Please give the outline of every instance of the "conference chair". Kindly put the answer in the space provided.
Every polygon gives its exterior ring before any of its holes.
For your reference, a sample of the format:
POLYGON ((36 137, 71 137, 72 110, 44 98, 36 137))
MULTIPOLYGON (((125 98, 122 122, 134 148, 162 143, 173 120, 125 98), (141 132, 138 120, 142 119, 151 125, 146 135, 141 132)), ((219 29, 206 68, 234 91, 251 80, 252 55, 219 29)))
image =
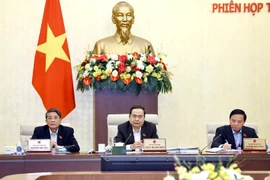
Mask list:
MULTIPOLYGON (((117 129, 118 125, 123 123, 129 120, 129 114, 108 114, 107 116, 107 120, 108 138, 108 144, 113 143, 114 139, 114 138, 117 134, 117 129)), ((149 122, 151 122, 155 124, 158 131, 158 115, 156 114, 146 114, 145 120, 149 122)))
MULTIPOLYGON (((26 150, 28 147, 28 140, 32 137, 34 130, 35 127, 45 125, 44 123, 25 123, 20 125, 20 140, 22 144, 24 150, 26 150)), ((69 127, 71 126, 70 123, 60 123, 65 126, 69 126, 69 127)))
MULTIPOLYGON (((208 123, 207 126, 207 144, 211 143, 215 135, 216 131, 217 128, 221 126, 228 125, 228 122, 225 122, 221 123, 223 122, 218 123, 214 122, 216 123, 208 123)), ((258 127, 256 123, 245 123, 245 127, 246 126, 256 129, 255 130, 258 135, 258 127)), ((210 144, 208 148, 212 147, 210 146, 210 144)))

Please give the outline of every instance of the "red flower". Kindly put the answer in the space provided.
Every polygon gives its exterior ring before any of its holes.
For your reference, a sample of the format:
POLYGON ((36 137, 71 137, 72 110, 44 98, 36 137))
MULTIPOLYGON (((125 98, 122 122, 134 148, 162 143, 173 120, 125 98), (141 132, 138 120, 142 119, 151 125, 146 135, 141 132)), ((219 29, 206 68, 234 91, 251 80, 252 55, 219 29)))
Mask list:
POLYGON ((87 75, 85 78, 84 76, 83 83, 87 86, 89 86, 91 84, 91 80, 87 75))
POLYGON ((150 63, 150 64, 154 65, 156 62, 155 58, 152 56, 148 56, 147 59, 150 63))
POLYGON ((134 78, 136 83, 141 84, 142 84, 143 80, 140 78, 134 77, 136 78, 134 78))
POLYGON ((101 62, 106 62, 107 58, 106 54, 102 54, 101 56, 100 54, 99 60, 100 58, 101 62))
POLYGON ((96 80, 99 81, 101 80, 101 76, 103 75, 100 75, 96 77, 96 80))
POLYGON ((133 52, 132 55, 133 57, 134 55, 135 59, 139 59, 139 54, 137 52, 133 52))
POLYGON ((139 71, 140 71, 139 67, 138 69, 137 66, 134 66, 133 68, 134 72, 139 71))
POLYGON ((91 58, 95 59, 99 59, 99 56, 95 54, 94 55, 93 54, 91 58))
POLYGON ((128 59, 129 58, 125 55, 121 55, 119 58, 120 62, 125 63, 128 59))
POLYGON ((59 139, 63 139, 63 137, 61 136, 59 136, 59 139))
POLYGON ((248 136, 244 133, 243 136, 246 137, 248 136))
POLYGON ((111 74, 110 76, 110 80, 113 81, 117 81, 119 78, 120 77, 119 74, 115 77, 111 74))
POLYGON ((125 64, 121 62, 118 66, 118 71, 120 74, 124 71, 126 70, 126 65, 125 64))
POLYGON ((144 137, 146 137, 146 134, 144 133, 141 135, 144 137))
POLYGON ((163 66, 164 70, 167 70, 167 68, 164 62, 160 62, 163 66))
POLYGON ((122 79, 123 83, 126 85, 130 84, 131 80, 130 78, 124 78, 126 79, 122 79))

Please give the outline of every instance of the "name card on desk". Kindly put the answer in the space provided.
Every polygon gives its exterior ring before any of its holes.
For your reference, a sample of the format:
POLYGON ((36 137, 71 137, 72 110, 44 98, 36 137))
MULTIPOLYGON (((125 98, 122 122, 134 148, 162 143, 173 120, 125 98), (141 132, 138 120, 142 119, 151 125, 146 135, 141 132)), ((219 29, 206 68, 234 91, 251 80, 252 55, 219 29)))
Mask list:
POLYGON ((49 152, 51 151, 50 140, 51 139, 29 139, 28 148, 28 152, 49 152))
POLYGON ((165 138, 161 138, 159 139, 144 139, 144 147, 143 151, 145 152, 150 151, 148 152, 153 151, 166 152, 166 140, 165 138))
POLYGON ((264 150, 265 152, 266 148, 266 139, 258 138, 243 138, 243 150, 250 150, 248 151, 252 150, 250 151, 254 150, 258 151, 259 150, 264 150))

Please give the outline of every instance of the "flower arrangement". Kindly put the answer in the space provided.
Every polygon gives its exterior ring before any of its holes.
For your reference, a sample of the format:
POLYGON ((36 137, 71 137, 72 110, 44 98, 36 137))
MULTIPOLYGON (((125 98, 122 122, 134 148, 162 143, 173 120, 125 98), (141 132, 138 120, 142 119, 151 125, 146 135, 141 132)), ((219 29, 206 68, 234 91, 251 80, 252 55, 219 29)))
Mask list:
POLYGON ((177 157, 175 157, 175 175, 170 177, 169 173, 164 179, 165 180, 199 180, 197 179, 204 180, 253 180, 253 178, 249 176, 247 176, 241 175, 241 171, 238 167, 237 164, 230 162, 228 163, 228 167, 225 168, 222 164, 222 162, 218 164, 208 163, 199 163, 202 161, 198 161, 196 167, 195 165, 192 169, 190 165, 186 164, 181 164, 177 157))
POLYGON ((142 91, 147 92, 156 92, 167 93, 172 91, 172 85, 170 81, 170 77, 171 73, 167 69, 167 67, 163 60, 166 55, 162 53, 158 53, 158 56, 150 56, 150 46, 146 54, 140 54, 136 52, 128 53, 124 55, 112 54, 106 54, 96 55, 91 51, 87 50, 85 55, 85 59, 83 62, 76 66, 77 72, 78 73, 76 78, 77 82, 77 89, 83 92, 91 88, 95 90, 100 90, 109 89, 115 92, 124 92, 135 91, 137 95, 142 91))

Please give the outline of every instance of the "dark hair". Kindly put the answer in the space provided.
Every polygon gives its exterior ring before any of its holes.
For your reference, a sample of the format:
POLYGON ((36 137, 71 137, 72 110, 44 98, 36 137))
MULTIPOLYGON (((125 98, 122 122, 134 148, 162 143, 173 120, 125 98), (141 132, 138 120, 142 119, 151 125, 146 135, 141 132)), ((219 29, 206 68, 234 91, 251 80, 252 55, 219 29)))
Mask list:
POLYGON ((144 117, 146 113, 146 112, 144 107, 140 105, 134 105, 130 108, 129 115, 131 115, 133 109, 142 109, 144 113, 144 117))
POLYGON ((53 112, 55 112, 61 119, 61 113, 58 109, 54 108, 50 108, 45 114, 45 118, 47 119, 47 114, 53 112))
POLYGON ((230 114, 229 116, 230 120, 232 116, 236 114, 240 114, 244 116, 244 123, 246 121, 247 117, 246 113, 242 110, 240 109, 234 109, 230 114))

